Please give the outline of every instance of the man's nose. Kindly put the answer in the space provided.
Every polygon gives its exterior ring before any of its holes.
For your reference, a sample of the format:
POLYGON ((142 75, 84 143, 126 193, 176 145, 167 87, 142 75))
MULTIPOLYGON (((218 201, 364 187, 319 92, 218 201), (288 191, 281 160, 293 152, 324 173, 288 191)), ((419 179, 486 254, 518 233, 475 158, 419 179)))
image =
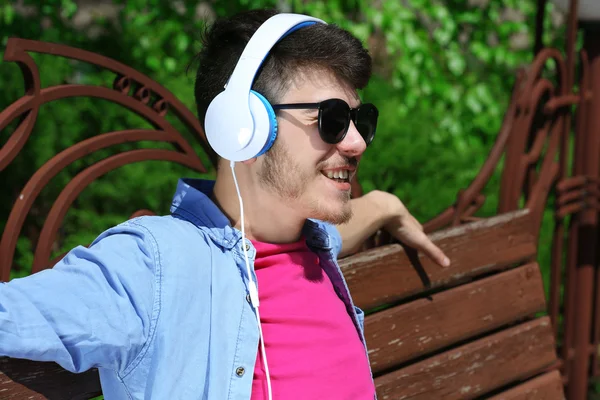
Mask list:
POLYGON ((345 137, 342 141, 337 144, 337 146, 341 154, 348 156, 355 157, 360 157, 366 149, 366 143, 362 136, 361 136, 352 120, 349 127, 348 131, 345 137))

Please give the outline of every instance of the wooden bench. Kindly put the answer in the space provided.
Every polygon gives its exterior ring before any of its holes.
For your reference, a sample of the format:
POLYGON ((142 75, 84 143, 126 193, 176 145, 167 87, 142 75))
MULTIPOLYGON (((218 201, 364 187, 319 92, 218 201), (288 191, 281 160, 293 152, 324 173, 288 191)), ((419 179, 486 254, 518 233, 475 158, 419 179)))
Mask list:
MULTIPOLYGON (((546 307, 540 270, 534 260, 536 255, 536 240, 530 230, 531 220, 528 210, 521 210, 438 232, 430 237, 451 257, 452 267, 444 270, 423 257, 415 257, 396 243, 368 250, 342 260, 341 265, 356 304, 369 312, 365 320, 366 338, 379 399, 473 399, 492 396, 499 399, 564 399, 563 389, 557 363, 553 333, 548 316, 538 316, 546 307)), ((40 398, 81 399, 101 394, 97 372, 91 371, 77 375, 69 373, 52 363, 40 363, 5 358, 0 360, 0 399, 40 398)))
POLYGON ((452 259, 452 267, 444 270, 425 258, 416 258, 396 244, 369 250, 343 260, 341 264, 356 304, 368 310, 386 309, 370 313, 365 320, 366 339, 378 394, 380 399, 472 399, 494 395, 498 398, 523 399, 564 399, 560 374, 552 369, 556 367, 555 345, 549 317, 539 315, 546 307, 541 273, 536 262, 536 240, 531 231, 531 216, 528 210, 520 210, 434 233, 431 237, 452 259))
MULTIPOLYGON (((379 399, 564 399, 562 381, 559 373, 553 331, 548 317, 544 315, 546 305, 541 275, 536 263, 538 214, 524 209, 434 232, 430 237, 451 257, 452 267, 443 269, 399 244, 383 245, 343 259, 340 263, 356 304, 367 312, 365 332, 379 399)), ((11 39, 7 53, 15 61, 30 65, 31 61, 23 55, 26 50, 55 54, 91 62, 116 72, 117 94, 110 94, 111 99, 154 119, 153 124, 172 134, 162 120, 167 106, 186 118, 187 125, 198 129, 198 124, 172 95, 146 77, 111 60, 67 47, 11 39), (167 103, 153 114, 133 99, 118 84, 126 80, 140 82, 167 103)), ((80 374, 69 373, 55 364, 0 358, 0 399, 86 399, 101 395, 101 390, 97 371, 93 370, 80 374)), ((34 270, 47 267, 49 250, 42 248, 34 263, 34 270)), ((189 147, 180 146, 180 151, 192 158, 189 147)), ((61 216, 56 214, 53 221, 54 226, 60 226, 61 216)), ((503 132, 499 137, 499 147, 508 139, 503 132)), ((9 250, 14 251, 15 241, 6 241, 9 250)), ((110 140, 118 140, 116 133, 111 133, 110 140)), ((77 88, 79 94, 85 94, 85 88, 77 88)), ((0 129, 7 124, 0 117, 0 129)), ((15 151, 8 151, 8 157, 15 157, 15 151)), ((0 274, 3 259, 0 254, 0 274)), ((95 93, 111 92, 103 89, 95 93)))

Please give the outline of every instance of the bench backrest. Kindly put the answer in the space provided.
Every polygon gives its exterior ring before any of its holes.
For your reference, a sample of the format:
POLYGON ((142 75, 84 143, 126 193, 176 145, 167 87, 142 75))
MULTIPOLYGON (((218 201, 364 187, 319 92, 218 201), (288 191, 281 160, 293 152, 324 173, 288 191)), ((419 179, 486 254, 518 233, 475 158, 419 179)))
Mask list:
POLYGON ((42 165, 24 185, 8 215, 0 241, 0 282, 9 280, 17 243, 27 217, 40 194, 59 173, 68 167, 83 160, 87 155, 108 150, 114 146, 142 142, 164 144, 163 148, 141 148, 116 153, 92 163, 76 173, 60 192, 48 212, 38 237, 33 259, 32 273, 53 266, 58 260, 51 255, 67 212, 84 189, 97 179, 110 172, 129 164, 152 160, 160 160, 180 164, 195 172, 206 172, 207 168, 193 147, 199 144, 214 162, 214 156, 207 144, 199 122, 187 107, 180 102, 172 93, 143 74, 114 60, 96 54, 62 45, 12 38, 8 41, 3 60, 17 62, 23 74, 26 94, 0 112, 0 132, 12 123, 18 121, 8 140, 0 149, 0 172, 6 170, 15 160, 25 146, 34 129, 39 111, 44 104, 63 99, 85 97, 105 100, 121 106, 137 115, 154 129, 130 129, 98 134, 85 139, 61 151, 42 165), (50 54, 91 64, 113 72, 115 77, 112 86, 77 84, 65 84, 47 87, 42 87, 39 67, 29 53, 50 54), (167 116, 172 117, 191 132, 191 141, 175 128, 167 116))

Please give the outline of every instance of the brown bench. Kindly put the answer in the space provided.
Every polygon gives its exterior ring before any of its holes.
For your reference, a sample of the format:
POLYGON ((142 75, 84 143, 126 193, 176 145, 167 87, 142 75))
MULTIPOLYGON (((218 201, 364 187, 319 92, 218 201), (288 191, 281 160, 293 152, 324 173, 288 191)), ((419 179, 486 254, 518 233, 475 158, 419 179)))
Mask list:
MULTIPOLYGON (((519 210, 438 231, 430 236, 452 259, 452 268, 443 269, 398 244, 390 244, 363 251, 340 262, 356 304, 368 312, 365 322, 366 338, 379 399, 473 399, 490 397, 508 399, 564 399, 556 354, 553 330, 548 317, 543 315, 546 307, 541 276, 536 262, 539 211, 519 210)), ((24 70, 31 69, 33 61, 25 56, 27 51, 48 53, 90 62, 111 70, 117 74, 113 88, 94 89, 94 96, 106 98, 137 112, 157 126, 153 139, 176 144, 176 151, 163 150, 148 154, 156 159, 175 161, 199 170, 204 169, 185 141, 181 140, 164 119, 167 109, 171 110, 202 139, 203 135, 191 114, 173 95, 141 74, 112 60, 68 47, 11 39, 4 57, 21 63, 24 70), (148 103, 149 94, 141 95, 140 88, 130 97, 129 85, 137 84, 159 99, 153 104, 148 103)), ((80 374, 70 374, 55 364, 0 358, 0 399, 87 399, 101 394, 97 371, 93 370, 80 374)), ((48 258, 53 237, 73 199, 72 192, 51 217, 51 226, 43 231, 46 239, 36 250, 34 271, 54 265, 48 258)), ((9 232, 8 228, 19 228, 20 215, 28 212, 22 202, 16 202, 14 215, 4 232, 0 246, 0 276, 8 276, 18 233, 9 232)), ((463 222, 482 204, 481 196, 469 197, 468 190, 460 196, 454 211, 443 215, 428 225, 431 229, 463 222)), ((11 142, 12 149, 0 148, 0 171, 15 157, 23 143, 22 138, 11 142)), ((84 155, 91 146, 102 148, 102 140, 120 141, 117 132, 103 138, 80 143, 77 152, 84 155)), ((0 111, 0 129, 4 128, 26 101, 20 101, 7 110, 0 111)), ((32 73, 31 93, 48 101, 49 92, 40 91, 32 73)), ((107 169, 81 177, 77 192, 107 169)), ((508 131, 502 131, 495 148, 502 149, 508 139, 508 131)), ((31 187, 33 193, 39 193, 44 184, 38 175, 31 187)), ((58 159, 43 167, 48 171, 64 168, 58 159)), ((76 95, 87 95, 86 87, 76 87, 76 95)), ((141 140, 147 132, 141 132, 126 140, 141 140)), ((492 150, 491 163, 496 162, 501 152, 492 150)), ((117 159, 121 166, 127 160, 117 159)))
POLYGON ((396 244, 369 250, 343 260, 341 264, 356 303, 366 309, 375 309, 387 305, 386 309, 367 315, 365 323, 366 338, 378 393, 380 399, 471 399, 495 395, 499 398, 564 399, 561 377, 555 369, 557 362, 553 333, 548 316, 537 316, 546 309, 542 278, 536 261, 536 240, 531 231, 531 216, 528 210, 521 210, 438 232, 430 236, 452 259, 452 268, 441 269, 426 258, 415 258, 396 244))
MULTIPOLYGON (((548 316, 538 316, 546 307, 540 270, 535 262, 536 240, 530 229, 531 221, 529 210, 521 210, 437 232, 430 237, 452 258, 452 267, 444 270, 425 258, 411 256, 398 243, 368 250, 342 260, 341 265, 357 305, 372 312, 365 319, 366 338, 379 399, 473 399, 494 396, 504 399, 564 399, 563 389, 557 363, 553 333, 548 316)), ((69 373, 52 363, 39 363, 5 358, 0 360, 0 399, 36 398, 88 398, 101 394, 97 372, 91 371, 77 375, 69 373)))

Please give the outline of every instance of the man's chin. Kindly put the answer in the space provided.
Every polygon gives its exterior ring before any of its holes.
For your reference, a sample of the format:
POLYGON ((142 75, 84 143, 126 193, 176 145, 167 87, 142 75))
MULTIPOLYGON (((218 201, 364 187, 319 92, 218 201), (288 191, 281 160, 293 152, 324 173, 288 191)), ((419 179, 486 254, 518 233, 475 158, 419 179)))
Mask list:
POLYGON ((328 218, 323 221, 336 225, 340 225, 349 222, 352 217, 352 212, 347 212, 349 213, 339 214, 330 218, 328 218))
POLYGON ((352 217, 352 211, 349 204, 345 204, 340 209, 335 210, 331 210, 321 209, 315 210, 309 218, 318 220, 336 225, 347 223, 352 217))

